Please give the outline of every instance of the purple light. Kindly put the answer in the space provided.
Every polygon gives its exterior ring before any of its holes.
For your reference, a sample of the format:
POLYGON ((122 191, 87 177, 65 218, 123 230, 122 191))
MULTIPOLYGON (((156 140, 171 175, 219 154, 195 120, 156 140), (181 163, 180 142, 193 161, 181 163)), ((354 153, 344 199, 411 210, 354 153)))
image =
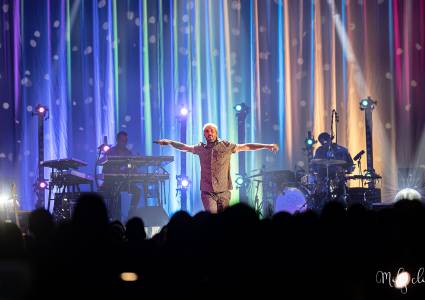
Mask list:
POLYGON ((189 112, 187 108, 186 107, 182 107, 180 110, 180 116, 185 117, 187 116, 189 112))

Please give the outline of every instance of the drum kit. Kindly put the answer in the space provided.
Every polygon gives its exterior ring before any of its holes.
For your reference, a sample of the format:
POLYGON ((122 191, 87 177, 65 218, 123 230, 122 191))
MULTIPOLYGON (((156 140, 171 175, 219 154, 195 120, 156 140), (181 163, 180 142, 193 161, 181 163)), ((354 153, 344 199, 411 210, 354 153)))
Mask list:
POLYGON ((337 201, 346 202, 348 196, 347 191, 347 181, 351 179, 359 179, 359 175, 353 176, 349 176, 352 165, 343 160, 331 159, 312 159, 310 162, 310 173, 300 169, 296 172, 289 170, 263 171, 247 177, 256 182, 255 201, 255 208, 259 211, 269 215, 282 211, 291 213, 302 212, 308 209, 318 211, 322 209, 325 203, 332 201, 337 201), (264 202, 259 202, 258 192, 260 185, 262 185, 263 196, 264 202), (262 179, 257 179, 262 176, 262 179))
POLYGON ((308 209, 316 211, 320 211, 327 202, 337 201, 347 205, 358 203, 368 206, 380 202, 381 194, 380 189, 376 187, 377 181, 383 178, 375 172, 373 164, 372 129, 372 112, 377 102, 371 99, 360 99, 360 109, 365 112, 365 126, 366 150, 361 150, 352 160, 347 149, 338 145, 338 131, 339 115, 334 108, 331 113, 331 120, 330 133, 322 132, 318 138, 323 147, 319 154, 316 149, 316 158, 313 157, 313 147, 317 142, 309 130, 303 150, 307 156, 308 166, 307 170, 299 169, 294 172, 290 170, 265 171, 249 176, 255 183, 255 210, 261 215, 269 216, 280 211, 286 211, 290 213, 301 212, 308 209), (366 152, 367 168, 363 171, 361 165, 361 158, 366 152), (348 181, 360 183, 360 187, 348 187, 348 181), (259 188, 262 184, 262 191, 263 201, 259 202, 259 188), (355 168, 354 162, 357 162, 358 175, 351 175, 355 168), (331 142, 335 138, 335 143, 331 142))

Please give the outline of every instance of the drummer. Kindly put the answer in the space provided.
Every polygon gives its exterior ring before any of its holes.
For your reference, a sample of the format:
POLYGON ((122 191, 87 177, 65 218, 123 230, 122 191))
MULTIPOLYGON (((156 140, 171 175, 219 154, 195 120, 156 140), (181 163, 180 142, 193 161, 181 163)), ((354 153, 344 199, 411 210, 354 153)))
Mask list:
POLYGON ((347 173, 353 172, 355 167, 351 156, 347 148, 344 147, 332 142, 331 136, 327 132, 323 132, 317 137, 321 145, 315 152, 314 159, 319 159, 338 160, 346 162, 346 164, 341 166, 332 166, 327 170, 323 165, 319 166, 312 166, 320 175, 326 176, 327 171, 330 178, 337 175, 338 171, 342 170, 347 173))

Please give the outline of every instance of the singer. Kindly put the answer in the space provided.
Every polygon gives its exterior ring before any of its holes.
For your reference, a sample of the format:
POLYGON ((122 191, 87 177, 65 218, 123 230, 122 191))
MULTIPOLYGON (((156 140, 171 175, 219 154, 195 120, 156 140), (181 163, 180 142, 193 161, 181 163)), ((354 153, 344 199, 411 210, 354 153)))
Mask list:
POLYGON ((199 156, 201 167, 201 175, 200 186, 202 202, 205 210, 214 213, 220 212, 228 207, 231 196, 231 190, 233 189, 232 180, 230 174, 230 162, 231 154, 243 151, 253 151, 265 149, 276 153, 279 149, 277 144, 260 144, 256 143, 240 144, 235 144, 218 138, 218 127, 212 123, 208 123, 204 125, 203 130, 206 143, 201 142, 197 145, 188 145, 178 142, 166 139, 162 139, 155 142, 161 145, 169 145, 181 151, 190 152, 199 156))

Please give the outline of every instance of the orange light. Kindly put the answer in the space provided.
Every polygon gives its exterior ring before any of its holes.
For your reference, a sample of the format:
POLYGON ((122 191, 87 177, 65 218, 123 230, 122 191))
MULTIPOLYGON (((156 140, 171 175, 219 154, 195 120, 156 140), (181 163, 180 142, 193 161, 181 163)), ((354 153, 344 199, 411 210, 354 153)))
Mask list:
POLYGON ((120 274, 120 277, 122 281, 131 282, 137 281, 138 279, 138 275, 136 273, 132 272, 124 272, 120 274))

